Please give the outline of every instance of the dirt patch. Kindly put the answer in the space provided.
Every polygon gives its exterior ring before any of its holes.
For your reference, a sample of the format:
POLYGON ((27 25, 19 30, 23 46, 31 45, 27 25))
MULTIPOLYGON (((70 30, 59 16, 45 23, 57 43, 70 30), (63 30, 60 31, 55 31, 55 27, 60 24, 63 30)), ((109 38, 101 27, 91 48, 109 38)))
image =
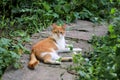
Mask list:
MULTIPOLYGON (((66 70, 67 67, 73 64, 72 62, 64 62, 60 65, 49 65, 42 63, 41 63, 37 66, 35 70, 31 70, 27 68, 27 64, 29 59, 29 55, 27 54, 23 54, 21 58, 21 62, 23 66, 22 68, 16 70, 10 67, 8 68, 2 78, 2 80, 74 80, 75 76, 71 74, 69 74, 66 70)), ((68 25, 67 24, 66 38, 66 42, 69 44, 73 44, 74 47, 78 47, 83 49, 83 55, 85 51, 86 52, 90 52, 88 51, 92 50, 92 48, 90 44, 88 42, 92 37, 93 34, 98 36, 102 36, 106 34, 107 32, 107 27, 104 25, 96 25, 90 22, 86 21, 79 20, 75 23, 72 23, 68 25)), ((46 28, 46 30, 39 33, 34 34, 32 35, 30 43, 25 45, 26 48, 30 50, 32 45, 42 39, 47 38, 45 37, 49 36, 50 31, 50 27, 49 26, 47 30, 46 28)), ((73 54, 71 53, 60 53, 61 56, 70 56, 73 54)))

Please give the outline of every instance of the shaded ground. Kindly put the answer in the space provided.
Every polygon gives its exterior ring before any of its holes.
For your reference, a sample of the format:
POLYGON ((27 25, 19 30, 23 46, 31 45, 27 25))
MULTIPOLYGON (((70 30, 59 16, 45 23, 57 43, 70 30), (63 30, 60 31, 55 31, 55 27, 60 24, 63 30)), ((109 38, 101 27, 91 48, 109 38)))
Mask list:
MULTIPOLYGON (((65 62, 61 64, 63 65, 49 65, 42 63, 41 63, 37 66, 35 70, 30 70, 27 68, 27 64, 29 59, 29 55, 28 54, 24 54, 21 58, 21 62, 23 66, 23 67, 17 70, 14 69, 10 67, 8 68, 2 78, 2 80, 74 80, 75 76, 71 74, 68 73, 66 69, 68 66, 72 65, 72 62, 65 62)), ((90 40, 91 39, 93 34, 97 35, 98 36, 102 36, 106 34, 107 32, 107 27, 104 25, 96 25, 90 22, 86 21, 84 21, 80 20, 75 23, 74 23, 67 25, 66 40, 67 43, 69 44, 73 44, 74 47, 79 47, 83 49, 83 55, 84 53, 84 52, 88 52, 93 49, 92 48, 90 44, 89 45, 88 40, 90 40)), ((50 31, 50 27, 44 31, 39 33, 33 34, 31 38, 31 42, 30 43, 25 45, 25 47, 29 49, 30 51, 32 44, 33 44, 42 39, 47 37, 48 36, 49 36, 50 31)), ((61 56, 70 56, 73 54, 69 53, 60 53, 61 56)))

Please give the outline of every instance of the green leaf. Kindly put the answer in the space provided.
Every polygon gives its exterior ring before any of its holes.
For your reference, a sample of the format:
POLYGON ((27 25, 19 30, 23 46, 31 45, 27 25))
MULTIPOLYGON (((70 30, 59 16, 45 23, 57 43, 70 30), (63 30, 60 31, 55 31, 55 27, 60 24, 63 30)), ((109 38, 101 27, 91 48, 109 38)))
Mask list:
POLYGON ((10 39, 2 38, 0 39, 0 43, 3 43, 1 44, 0 45, 5 45, 6 46, 10 44, 11 40, 10 39))
POLYGON ((56 5, 55 8, 54 8, 56 13, 63 14, 64 12, 62 10, 62 6, 60 5, 56 5))
POLYGON ((46 2, 45 2, 41 4, 43 5, 43 6, 46 11, 49 11, 50 9, 50 7, 48 3, 46 2))
POLYGON ((83 71, 79 71, 81 77, 85 77, 86 73, 83 71))
POLYGON ((110 73, 113 77, 117 77, 117 73, 110 73))
POLYGON ((66 46, 71 50, 72 52, 73 50, 73 46, 74 45, 70 44, 66 46))
POLYGON ((21 57, 19 55, 12 51, 10 51, 10 53, 13 59, 14 58, 19 59, 21 57))
POLYGON ((113 25, 109 25, 108 30, 111 34, 112 33, 114 32, 113 25))
POLYGON ((53 13, 54 18, 59 18, 59 15, 57 13, 53 13))
POLYGON ((0 59, 0 64, 3 64, 4 63, 3 60, 0 59))
POLYGON ((113 1, 114 0, 110 0, 111 4, 113 1))
POLYGON ((16 69, 20 68, 20 64, 19 63, 15 63, 14 65, 14 69, 15 67, 16 69))
POLYGON ((77 12, 75 12, 73 13, 76 19, 79 18, 80 18, 79 13, 77 12))
POLYGON ((66 14, 67 13, 71 10, 71 5, 69 4, 65 4, 64 6, 63 4, 63 8, 66 14))
POLYGON ((0 48, 0 54, 3 55, 1 53, 7 52, 6 49, 5 49, 1 47, 0 48))
POLYGON ((93 73, 94 67, 92 66, 88 69, 91 74, 93 73))
POLYGON ((110 12, 110 14, 114 14, 116 12, 116 8, 112 8, 110 12))

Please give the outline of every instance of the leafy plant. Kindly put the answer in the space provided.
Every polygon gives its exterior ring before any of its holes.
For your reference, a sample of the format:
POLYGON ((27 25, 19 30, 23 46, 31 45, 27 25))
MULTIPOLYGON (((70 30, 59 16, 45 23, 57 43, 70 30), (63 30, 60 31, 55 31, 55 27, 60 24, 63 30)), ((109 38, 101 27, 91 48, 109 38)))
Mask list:
MULTIPOLYGON (((119 0, 115 1, 111 0, 89 0, 91 1, 83 0, 70 0, 72 1, 66 0, 49 0, 51 1, 43 0, 16 0, 2 0, 4 1, 0 1, 0 8, 2 9, 0 12, 0 19, 1 23, 0 24, 2 25, 0 28, 2 29, 7 28, 11 29, 12 28, 18 29, 27 30, 27 32, 31 34, 35 32, 39 32, 54 22, 65 21, 68 23, 75 20, 79 19, 83 19, 90 20, 94 22, 96 22, 102 19, 106 19, 110 18, 110 17, 109 13, 111 8, 114 7, 119 8, 119 0)), ((114 13, 114 10, 113 11, 114 13)))
POLYGON ((110 77, 109 79, 118 79, 120 67, 119 62, 119 47, 120 37, 119 32, 120 34, 119 21, 119 17, 115 18, 113 17, 116 15, 118 16, 119 14, 120 0, 69 0, 0 0, 0 34, 1 40, 0 49, 0 74, 1 76, 4 71, 4 69, 8 66, 12 64, 12 61, 16 63, 18 60, 20 54, 25 51, 23 45, 21 44, 23 44, 30 39, 28 33, 31 35, 32 33, 39 32, 47 27, 51 24, 55 22, 59 24, 63 24, 63 22, 69 23, 72 21, 79 19, 89 20, 93 22, 97 22, 103 19, 107 19, 111 24, 109 27, 109 35, 101 38, 94 37, 94 41, 93 39, 92 42, 94 46, 94 52, 91 53, 92 58, 87 61, 80 55, 78 55, 74 56, 75 61, 75 65, 80 63, 80 65, 76 66, 75 70, 81 76, 82 74, 82 79, 93 79, 106 78, 106 76, 111 76, 110 77), (106 61, 101 61, 107 56, 107 59, 104 59, 106 61), (85 60, 85 64, 81 64, 84 62, 85 60), (105 65, 105 68, 101 67, 105 65), (106 68, 108 68, 108 72, 106 68), (106 73, 110 73, 108 74, 106 75, 106 73), (118 11, 117 12, 117 13, 114 12, 118 11), (5 38, 2 37, 7 37, 5 38), (108 53, 113 53, 111 54, 108 53), (108 61, 110 60, 111 62, 108 61))
POLYGON ((120 53, 120 27, 119 29, 120 23, 119 24, 120 20, 120 17, 119 12, 116 8, 116 12, 115 10, 114 12, 115 8, 112 8, 110 14, 111 12, 111 16, 112 22, 109 23, 111 23, 108 27, 108 35, 101 37, 99 37, 93 36, 93 39, 91 41, 92 44, 94 49, 92 53, 91 51, 89 55, 92 57, 90 58, 86 61, 86 58, 84 57, 80 54, 75 55, 73 56, 73 60, 75 65, 73 66, 72 67, 73 71, 74 69, 78 75, 77 79, 84 80, 119 80, 120 78, 120 71, 119 73, 120 67, 120 59, 119 61, 120 56, 119 51, 120 53))
POLYGON ((14 65, 16 68, 15 64, 16 65, 18 61, 17 61, 20 57, 20 56, 17 52, 15 47, 13 47, 18 45, 14 44, 11 44, 12 41, 10 39, 2 38, 0 40, 1 45, 0 43, 0 77, 2 75, 6 67, 10 66, 10 65, 14 64, 14 65))
POLYGON ((19 61, 21 54, 27 51, 23 46, 21 42, 18 41, 20 40, 17 41, 5 38, 1 38, 0 41, 1 45, 0 43, 0 77, 1 77, 7 67, 12 66, 15 68, 19 68, 20 66, 20 62, 19 61))

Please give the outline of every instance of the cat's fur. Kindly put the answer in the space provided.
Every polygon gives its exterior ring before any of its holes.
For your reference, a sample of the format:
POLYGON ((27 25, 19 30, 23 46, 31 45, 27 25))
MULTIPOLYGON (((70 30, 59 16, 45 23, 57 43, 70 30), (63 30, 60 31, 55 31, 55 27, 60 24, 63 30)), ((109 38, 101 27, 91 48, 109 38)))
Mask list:
POLYGON ((53 64, 60 64, 59 60, 58 62, 57 60, 61 58, 61 61, 71 61, 72 59, 72 57, 60 57, 58 54, 58 52, 66 52, 71 51, 67 48, 65 48, 66 43, 65 42, 65 29, 66 25, 60 26, 55 25, 57 24, 53 24, 52 27, 53 27, 51 36, 47 38, 40 41, 32 47, 32 51, 30 56, 30 60, 28 64, 28 67, 34 69, 35 67, 39 62, 39 60, 43 60, 44 63, 53 64))

